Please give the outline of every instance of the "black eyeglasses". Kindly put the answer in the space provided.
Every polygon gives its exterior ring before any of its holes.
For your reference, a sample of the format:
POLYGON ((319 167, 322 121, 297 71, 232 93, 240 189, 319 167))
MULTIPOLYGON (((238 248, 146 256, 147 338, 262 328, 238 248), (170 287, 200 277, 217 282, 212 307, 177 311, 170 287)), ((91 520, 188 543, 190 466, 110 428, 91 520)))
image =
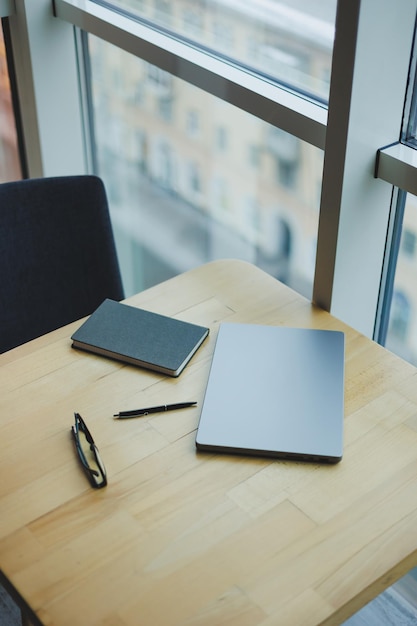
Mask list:
POLYGON ((75 419, 75 424, 71 428, 72 435, 78 456, 80 461, 89 481, 93 488, 101 488, 107 485, 107 477, 104 465, 100 457, 98 449, 94 442, 93 438, 84 421, 79 413, 74 413, 75 419))

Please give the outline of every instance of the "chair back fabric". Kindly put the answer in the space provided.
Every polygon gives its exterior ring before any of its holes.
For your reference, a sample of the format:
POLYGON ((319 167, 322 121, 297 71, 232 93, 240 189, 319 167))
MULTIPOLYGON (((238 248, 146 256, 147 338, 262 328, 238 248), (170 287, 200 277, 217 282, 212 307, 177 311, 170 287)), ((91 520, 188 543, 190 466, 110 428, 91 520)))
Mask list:
POLYGON ((1 273, 0 296, 0 353, 92 313, 106 297, 120 301, 124 296, 104 185, 100 178, 93 176, 71 176, 37 179, 29 179, 0 185, 0 261, 1 273))

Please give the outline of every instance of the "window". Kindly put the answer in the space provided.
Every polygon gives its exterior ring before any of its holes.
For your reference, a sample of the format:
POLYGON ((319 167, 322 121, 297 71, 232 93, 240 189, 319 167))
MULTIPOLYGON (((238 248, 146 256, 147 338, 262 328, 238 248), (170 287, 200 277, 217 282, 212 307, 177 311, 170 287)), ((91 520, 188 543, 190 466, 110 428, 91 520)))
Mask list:
POLYGON ((402 168, 398 168, 398 160, 389 172, 383 170, 385 153, 381 155, 382 160, 381 177, 402 188, 398 193, 395 216, 392 227, 392 240, 391 257, 387 264, 388 268, 387 272, 392 282, 392 299, 388 298, 386 308, 389 315, 386 337, 381 338, 387 347, 415 365, 417 365, 417 294, 416 288, 417 280, 417 203, 416 190, 413 183, 416 175, 415 170, 411 167, 417 145, 417 92, 416 53, 417 43, 415 34, 414 39, 414 49, 411 58, 409 81, 406 96, 401 136, 402 142, 387 149, 387 157, 393 149, 396 156, 401 155, 402 168))
POLYGON ((186 132, 189 137, 193 138, 198 137, 200 129, 200 115, 199 111, 193 109, 186 112, 186 132))
MULTIPOLYGON (((399 136, 415 17, 413 2, 398 5, 394 0, 338 0, 338 33, 333 50, 335 1, 277 0, 274 4, 281 17, 285 15, 286 38, 277 27, 278 40, 263 8, 271 2, 226 3, 245 16, 234 14, 234 58, 209 47, 203 36, 194 41, 181 32, 184 8, 192 6, 200 13, 203 32, 212 40, 211 26, 216 19, 231 17, 218 0, 171 3, 171 22, 169 27, 155 23, 155 4, 154 0, 105 2, 86 0, 81 4, 73 0, 54 0, 55 14, 42 33, 42 47, 29 59, 23 58, 20 66, 34 68, 35 74, 42 76, 46 57, 55 61, 48 65, 48 78, 32 99, 22 100, 27 119, 36 111, 48 110, 48 114, 37 119, 40 142, 31 144, 29 172, 33 174, 92 167, 95 156, 84 149, 81 157, 83 129, 89 126, 76 117, 78 106, 69 95, 76 92, 74 81, 77 67, 70 63, 74 42, 71 24, 82 27, 112 46, 185 82, 190 88, 188 108, 201 112, 200 103, 194 101, 196 87, 224 104, 228 104, 273 128, 277 128, 320 150, 327 149, 323 170, 321 158, 303 156, 311 165, 298 168, 309 176, 297 175, 294 189, 282 189, 288 205, 301 198, 316 206, 315 227, 317 238, 310 239, 302 255, 306 267, 315 262, 313 292, 314 301, 369 336, 375 336, 391 198, 391 184, 380 183, 394 171, 381 157, 377 171, 378 180, 374 178, 376 154, 381 147, 389 144, 399 136), (271 76, 272 66, 256 68, 256 50, 261 53, 263 46, 271 46, 288 55, 280 58, 304 71, 307 66, 312 70, 301 87, 298 83, 297 72, 290 72, 294 79, 289 85, 281 76, 271 76), (323 98, 318 84, 330 76, 332 80, 323 98), (68 148, 59 163, 55 157, 63 144, 68 148), (387 40, 386 33, 391 29, 402 36, 387 40), (252 65, 242 61, 249 49, 253 58, 252 65), (55 53, 42 56, 42 51, 53 47, 55 53), (317 202, 318 188, 321 192, 319 212, 317 202), (352 239, 355 243, 355 256, 351 250, 352 239)), ((50 6, 50 0, 33 3, 22 0, 29 30, 36 30, 36 15, 50 6)), ((265 151, 266 137, 262 137, 257 157, 259 172, 275 166, 265 151)), ((240 163, 248 161, 247 153, 233 135, 233 160, 240 163)), ((193 140, 194 148, 207 144, 209 129, 201 116, 198 141, 193 140)), ((185 111, 177 112, 173 103, 170 123, 177 129, 180 120, 185 126, 185 111)), ((172 177, 180 189, 183 169, 174 164, 172 177)), ((154 149, 146 138, 146 163, 155 158, 154 149)), ((15 52, 24 58, 25 46, 15 52)), ((31 32, 31 41, 36 41, 36 33, 31 32)), ((235 189, 228 188, 228 194, 235 195, 235 189)), ((251 145, 259 148, 256 137, 251 145)), ((23 87, 30 92, 30 81, 23 87)))
POLYGON ((224 126, 218 126, 215 130, 215 137, 217 149, 222 152, 226 151, 228 142, 228 132, 226 127, 224 126))
POLYGON ((200 172, 198 164, 194 162, 190 162, 187 164, 188 178, 188 188, 190 192, 191 196, 199 194, 202 190, 202 186, 200 172))
POLYGON ((204 46, 207 50, 239 64, 251 71, 259 72, 269 79, 277 80, 325 101, 328 97, 330 69, 336 7, 336 0, 316 0, 312 2, 283 0, 263 0, 262 4, 254 0, 223 2, 216 0, 183 0, 179 2, 171 0, 154 0, 154 10, 150 1, 146 4, 136 5, 130 0, 113 0, 111 4, 121 10, 127 11, 129 15, 145 23, 151 21, 180 37, 189 38, 192 43, 204 46))
MULTIPOLYGON (((90 60, 98 172, 104 179, 108 189, 120 191, 111 195, 111 210, 119 241, 132 250, 139 248, 127 261, 149 258, 143 251, 152 247, 152 257, 172 275, 218 257, 240 257, 258 264, 272 274, 311 296, 314 271, 314 255, 306 262, 302 250, 314 248, 317 236, 318 212, 316 189, 321 179, 322 167, 321 151, 174 77, 153 69, 150 65, 119 51, 112 57, 110 44, 90 36, 90 60), (165 127, 159 120, 160 109, 155 108, 155 84, 169 85, 171 96, 171 123, 165 127), (126 91, 117 89, 112 77, 124 83, 128 81, 143 88, 143 98, 140 102, 125 97, 126 91), (259 165, 255 169, 247 156, 256 145, 259 165), (199 237, 202 229, 206 230, 204 247, 198 249, 193 239, 199 237), (109 59, 115 69, 114 73, 103 71, 103 59, 109 59), (129 149, 132 137, 140 137, 137 149, 129 149), (276 171, 278 156, 282 171, 277 179, 276 171), (246 210, 251 197, 251 211, 246 210), (131 224, 142 224, 136 230, 131 224), (149 81, 150 75, 159 79, 149 81)), ((137 283, 131 283, 128 290, 134 292, 151 283, 152 268, 143 267, 137 283)), ((133 268, 123 267, 124 275, 134 276, 133 268)))

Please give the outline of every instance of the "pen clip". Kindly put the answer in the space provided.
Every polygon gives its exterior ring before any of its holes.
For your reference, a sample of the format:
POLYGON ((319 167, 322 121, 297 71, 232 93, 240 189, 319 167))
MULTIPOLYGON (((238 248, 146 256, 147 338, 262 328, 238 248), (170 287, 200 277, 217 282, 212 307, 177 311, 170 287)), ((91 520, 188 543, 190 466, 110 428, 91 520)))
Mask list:
POLYGON ((149 411, 145 410, 146 411, 131 410, 133 411, 125 411, 118 414, 115 414, 113 417, 117 419, 125 419, 144 416, 149 415, 149 411))

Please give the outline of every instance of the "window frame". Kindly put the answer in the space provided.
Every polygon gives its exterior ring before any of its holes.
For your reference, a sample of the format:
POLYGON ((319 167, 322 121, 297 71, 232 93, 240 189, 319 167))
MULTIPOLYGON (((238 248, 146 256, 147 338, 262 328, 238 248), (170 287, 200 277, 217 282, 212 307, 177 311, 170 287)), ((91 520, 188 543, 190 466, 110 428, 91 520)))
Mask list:
POLYGON ((13 55, 14 79, 18 97, 21 128, 21 143, 28 177, 36 177, 88 172, 86 122, 80 102, 81 97, 79 63, 75 36, 73 27, 55 18, 51 0, 24 1, 11 5, 7 16, 11 46, 9 53, 13 55))
POLYGON ((336 21, 336 34, 334 47, 318 238, 316 267, 313 299, 317 304, 370 337, 377 338, 386 313, 385 287, 386 265, 389 261, 391 243, 388 238, 396 207, 392 204, 393 188, 378 178, 375 169, 379 149, 400 137, 417 8, 415 0, 407 0, 399 7, 395 0, 339 0, 336 21), (401 38, 388 37, 393 28, 402 34, 401 38), (385 302, 385 311, 381 311, 381 304, 385 302))
MULTIPOLYGON (((325 154, 321 200, 313 301, 370 337, 377 337, 390 245, 387 236, 391 231, 395 212, 391 205, 394 184, 398 182, 395 171, 404 172, 404 165, 381 148, 399 141, 417 5, 416 0, 339 0, 328 109, 323 105, 278 85, 270 83, 165 34, 128 19, 88 0, 22 0, 14 6, 13 0, 0 0, 0 7, 8 7, 19 98, 22 105, 23 128, 29 175, 36 176, 88 172, 93 168, 88 143, 88 117, 84 114, 82 82, 79 77, 78 29, 91 33, 145 60, 323 150, 325 154), (393 27, 403 35, 397 39, 387 36, 393 27)), ((407 165, 416 179, 417 163, 407 165)))

